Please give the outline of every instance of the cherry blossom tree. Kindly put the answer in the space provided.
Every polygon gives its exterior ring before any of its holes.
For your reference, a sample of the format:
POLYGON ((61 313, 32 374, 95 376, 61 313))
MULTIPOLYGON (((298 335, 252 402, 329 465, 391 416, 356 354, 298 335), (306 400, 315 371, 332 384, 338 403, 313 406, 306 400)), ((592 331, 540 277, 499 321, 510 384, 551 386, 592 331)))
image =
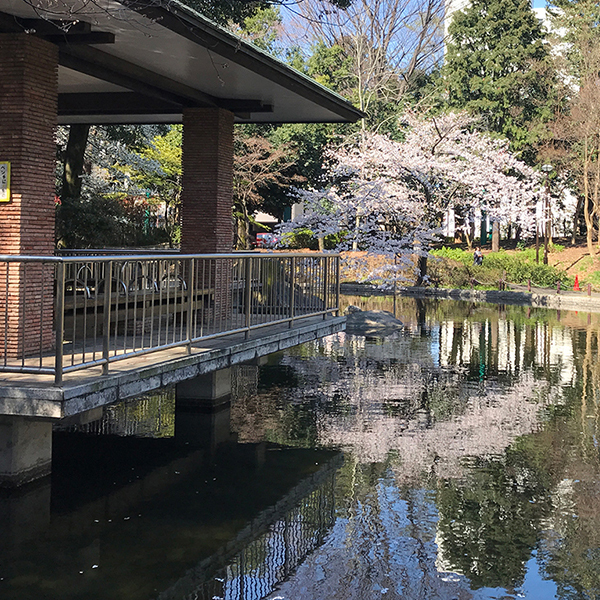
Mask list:
POLYGON ((318 238, 334 234, 339 241, 337 250, 364 250, 391 258, 387 266, 368 276, 372 279, 400 279, 407 266, 414 263, 414 257, 426 255, 429 246, 439 233, 444 215, 451 208, 459 217, 459 228, 467 234, 474 232, 474 222, 484 211, 491 222, 517 227, 524 237, 535 235, 537 205, 543 196, 542 180, 539 173, 515 157, 508 149, 508 142, 481 133, 473 128, 473 119, 462 112, 428 118, 408 112, 404 117, 406 128, 405 141, 397 142, 384 135, 365 132, 357 139, 351 139, 327 152, 326 178, 321 189, 298 189, 296 195, 305 208, 301 217, 280 227, 282 237, 298 229, 309 229, 318 238))

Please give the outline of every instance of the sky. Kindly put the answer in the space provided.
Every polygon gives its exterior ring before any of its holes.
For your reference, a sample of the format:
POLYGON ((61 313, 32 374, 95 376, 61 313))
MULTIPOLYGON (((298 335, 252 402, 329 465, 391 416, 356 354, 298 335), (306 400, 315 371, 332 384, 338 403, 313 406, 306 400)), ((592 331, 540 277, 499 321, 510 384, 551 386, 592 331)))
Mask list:
POLYGON ((533 8, 543 7, 546 5, 546 1, 544 0, 533 0, 532 4, 533 8))

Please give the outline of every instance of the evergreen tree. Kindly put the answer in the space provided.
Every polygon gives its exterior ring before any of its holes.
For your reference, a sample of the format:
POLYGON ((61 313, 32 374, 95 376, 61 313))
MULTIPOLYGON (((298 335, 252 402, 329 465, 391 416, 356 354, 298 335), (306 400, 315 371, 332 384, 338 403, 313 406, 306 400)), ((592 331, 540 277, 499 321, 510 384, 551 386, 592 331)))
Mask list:
POLYGON ((541 66, 548 56, 548 50, 543 42, 544 34, 528 0, 472 0, 468 7, 452 15, 442 80, 450 107, 464 109, 482 116, 486 128, 508 137, 513 150, 520 153, 525 160, 533 161, 535 157, 532 145, 535 138, 535 123, 548 117, 546 105, 552 89, 552 79, 541 66))
MULTIPOLYGON (((287 4, 294 5, 295 1, 286 2, 286 0, 182 0, 183 3, 203 14, 215 22, 223 26, 227 26, 231 23, 242 25, 246 19, 253 17, 260 10, 287 4)), ((344 9, 348 7, 352 0, 329 0, 329 4, 344 9)))

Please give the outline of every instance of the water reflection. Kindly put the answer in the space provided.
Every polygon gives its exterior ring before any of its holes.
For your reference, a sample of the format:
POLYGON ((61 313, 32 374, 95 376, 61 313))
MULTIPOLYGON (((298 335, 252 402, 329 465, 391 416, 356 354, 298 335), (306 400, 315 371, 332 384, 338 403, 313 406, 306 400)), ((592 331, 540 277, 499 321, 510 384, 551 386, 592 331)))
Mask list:
POLYGON ((598 373, 598 317, 514 308, 472 306, 441 302, 430 306, 424 319, 421 306, 405 302, 398 316, 408 325, 405 332, 381 340, 339 335, 293 351, 265 370, 263 380, 273 371, 279 384, 262 392, 263 404, 252 398, 234 406, 233 423, 242 440, 261 435, 289 444, 312 444, 344 448, 350 488, 338 493, 338 518, 331 537, 276 594, 283 598, 362 598, 379 592, 402 598, 591 598, 600 588, 599 555, 597 413, 598 373), (294 372, 295 385, 286 385, 280 372, 294 372))
POLYGON ((175 419, 174 389, 106 412, 98 423, 69 424, 54 435, 54 469, 50 483, 0 497, 0 596, 3 600, 31 598, 57 599, 80 598, 169 599, 262 598, 290 575, 305 557, 322 543, 334 520, 333 484, 342 459, 338 451, 286 448, 267 443, 237 444, 228 427, 224 430, 222 422, 228 422, 229 406, 220 404, 217 411, 204 405, 191 412, 188 398, 182 412, 195 427, 195 439, 189 421, 182 434, 166 437, 158 415, 171 406, 170 427, 175 419), (143 437, 128 437, 130 431, 142 432, 143 437), (156 437, 149 435, 154 424, 156 437))
MULTIPOLYGON (((54 435, 54 469, 51 484, 0 498, 0 598, 252 599, 275 598, 290 600, 387 598, 417 599, 550 598, 594 598, 600 594, 600 468, 598 444, 600 361, 600 317, 594 315, 459 303, 401 301, 396 314, 407 327, 383 339, 338 334, 220 374, 218 399, 196 389, 202 382, 107 408, 102 414, 61 424, 54 435)), ((345 299, 366 308, 392 309, 388 298, 345 299)))

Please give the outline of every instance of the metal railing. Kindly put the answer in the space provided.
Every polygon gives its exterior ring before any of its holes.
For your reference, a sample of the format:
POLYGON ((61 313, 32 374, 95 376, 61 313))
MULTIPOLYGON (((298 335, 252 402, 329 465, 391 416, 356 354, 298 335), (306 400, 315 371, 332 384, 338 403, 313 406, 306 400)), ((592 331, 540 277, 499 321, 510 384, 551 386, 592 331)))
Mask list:
POLYGON ((62 381, 63 374, 82 369, 101 366, 105 375, 112 362, 184 345, 191 354, 194 344, 203 340, 239 333, 249 334, 252 330, 278 323, 290 323, 309 316, 339 314, 339 256, 332 254, 281 253, 277 252, 200 255, 167 254, 51 257, 0 256, 0 326, 4 331, 4 347, 0 349, 0 371, 54 374, 56 384, 62 381))

